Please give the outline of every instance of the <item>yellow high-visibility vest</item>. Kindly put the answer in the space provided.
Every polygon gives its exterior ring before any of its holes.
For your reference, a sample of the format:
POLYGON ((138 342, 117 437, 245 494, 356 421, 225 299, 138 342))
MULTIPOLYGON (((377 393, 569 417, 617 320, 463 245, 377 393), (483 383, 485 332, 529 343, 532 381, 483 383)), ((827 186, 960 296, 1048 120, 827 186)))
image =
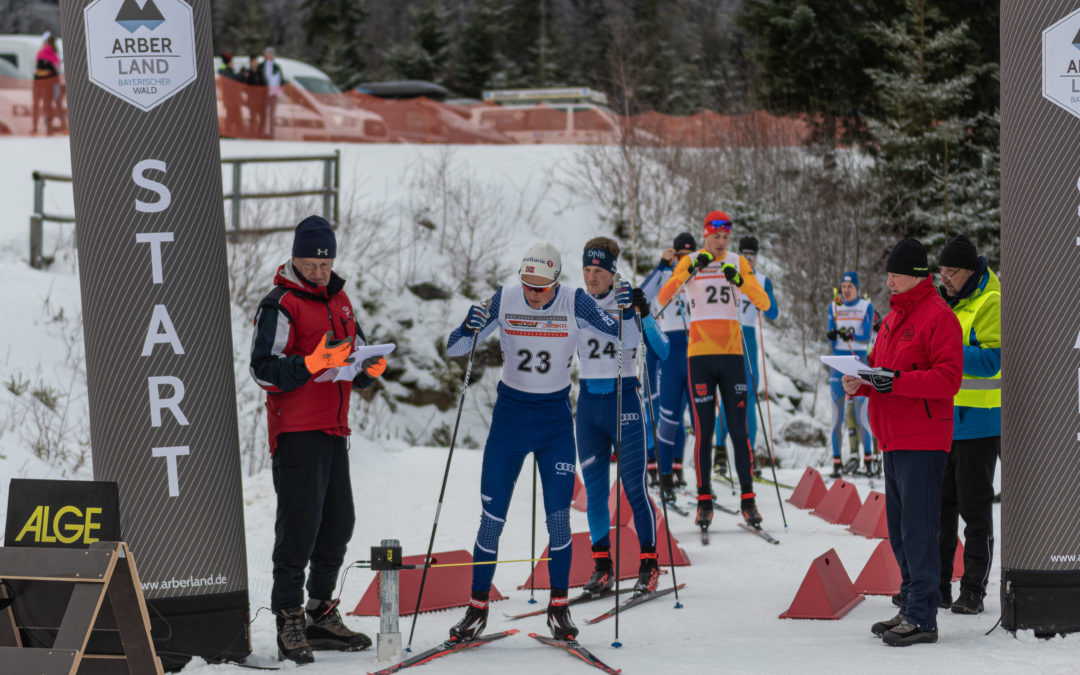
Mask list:
MULTIPOLYGON (((992 376, 984 377, 964 374, 960 390, 954 398, 954 405, 959 406, 981 408, 1001 408, 1001 369, 992 376)), ((957 313, 957 317, 961 324, 964 346, 970 346, 970 332, 980 309, 991 296, 1000 296, 1000 292, 996 291, 985 292, 972 302, 962 308, 957 313)))

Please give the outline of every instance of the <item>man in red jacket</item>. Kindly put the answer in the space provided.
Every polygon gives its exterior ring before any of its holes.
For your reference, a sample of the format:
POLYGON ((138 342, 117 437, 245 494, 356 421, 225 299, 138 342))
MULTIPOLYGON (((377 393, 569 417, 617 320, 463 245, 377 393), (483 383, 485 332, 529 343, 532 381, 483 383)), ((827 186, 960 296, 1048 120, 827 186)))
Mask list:
POLYGON ((953 398, 959 390, 962 377, 962 344, 960 323, 930 281, 926 252, 918 240, 904 239, 893 248, 887 262, 891 312, 884 318, 874 347, 868 358, 871 368, 860 372, 861 377, 844 376, 842 383, 848 395, 869 397, 869 414, 872 432, 879 442, 885 469, 887 518, 890 542, 902 575, 900 612, 894 618, 874 624, 870 630, 890 646, 937 642, 936 613, 941 600, 939 587, 940 563, 938 544, 942 482, 953 433, 953 398))
POLYGON ((313 649, 358 650, 370 646, 371 639, 344 626, 332 596, 355 521, 348 457, 348 418, 350 389, 370 386, 387 367, 384 357, 369 358, 357 367, 351 364, 352 349, 366 343, 344 289, 345 281, 332 271, 337 244, 330 224, 319 216, 309 216, 295 230, 292 258, 278 268, 272 291, 261 301, 256 315, 250 367, 253 378, 265 391, 274 488, 277 495, 271 609, 277 617, 279 658, 306 664, 314 661, 313 649), (341 368, 336 377, 317 382, 316 376, 331 368, 341 368), (308 604, 303 606, 304 576, 309 565, 308 604))

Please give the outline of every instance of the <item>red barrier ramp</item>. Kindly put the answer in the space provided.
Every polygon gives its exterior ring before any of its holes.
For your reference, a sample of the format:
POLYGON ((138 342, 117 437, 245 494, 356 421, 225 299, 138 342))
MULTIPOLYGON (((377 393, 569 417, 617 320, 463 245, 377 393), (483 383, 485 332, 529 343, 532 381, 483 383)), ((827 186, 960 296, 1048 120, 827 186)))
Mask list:
MULTIPOLYGON (((610 522, 612 526, 618 525, 627 526, 632 520, 633 514, 625 490, 621 488, 618 495, 621 500, 621 505, 618 514, 616 511, 616 485, 613 484, 609 494, 608 506, 610 514, 610 522), (616 522, 617 516, 621 522, 616 522)), ((621 481, 618 485, 621 487, 621 481)))
POLYGON ((856 592, 867 595, 892 595, 899 593, 902 581, 901 572, 892 550, 889 540, 885 539, 879 543, 854 583, 854 588, 856 592))
POLYGON ((837 479, 824 497, 811 513, 831 523, 846 525, 850 525, 861 506, 861 501, 854 485, 842 479, 837 479))
POLYGON ((888 539, 888 532, 886 512, 885 497, 883 493, 872 491, 855 516, 848 530, 868 538, 888 539))
MULTIPOLYGON (((650 502, 653 507, 656 519, 656 548, 658 564, 662 567, 671 565, 671 557, 668 552, 668 543, 667 539, 668 533, 667 525, 662 513, 650 498, 650 502)), ((671 546, 676 566, 687 566, 691 564, 685 551, 678 544, 678 540, 671 534, 671 546)), ((634 533, 635 541, 637 536, 635 523, 632 519, 628 529, 634 533)))
POLYGON ((807 467, 790 498, 786 500, 797 508, 804 509, 811 509, 815 508, 827 492, 824 482, 819 472, 811 467, 807 467))
POLYGON ((572 500, 572 507, 583 512, 587 511, 587 497, 585 488, 580 475, 575 472, 575 485, 572 500))
POLYGON ((858 594, 833 548, 813 561, 790 607, 778 618, 801 619, 839 619, 865 598, 858 594))
MULTIPOLYGON (((428 569, 420 612, 425 612, 469 605, 471 592, 472 566, 453 567, 433 567, 428 569)), ((400 614, 404 616, 414 614, 423 569, 399 571, 399 592, 400 614)), ((358 605, 348 614, 359 616, 379 616, 378 580, 377 576, 369 585, 358 605)), ((432 564, 472 562, 472 554, 464 550, 432 553, 432 564)), ((402 565, 414 564, 419 565, 424 562, 425 555, 403 556, 402 565)), ((506 598, 492 585, 490 600, 501 600, 506 598)))
POLYGON ((963 560, 964 552, 964 545, 958 536, 956 551, 954 556, 952 581, 957 581, 962 578, 964 571, 964 564, 963 560))
MULTIPOLYGON (((590 579, 594 568, 589 532, 572 534, 572 554, 569 587, 583 586, 590 579)), ((636 535, 629 527, 623 527, 619 535, 622 551, 619 562, 620 579, 636 578, 639 564, 638 556, 640 552, 636 535)), ((535 580, 535 589, 550 589, 550 580, 547 562, 538 562, 531 577, 526 579, 519 589, 530 589, 530 580, 535 580)), ((616 545, 616 532, 613 527, 609 534, 612 548, 613 556, 618 552, 616 545)), ((541 557, 550 556, 546 546, 541 557)))

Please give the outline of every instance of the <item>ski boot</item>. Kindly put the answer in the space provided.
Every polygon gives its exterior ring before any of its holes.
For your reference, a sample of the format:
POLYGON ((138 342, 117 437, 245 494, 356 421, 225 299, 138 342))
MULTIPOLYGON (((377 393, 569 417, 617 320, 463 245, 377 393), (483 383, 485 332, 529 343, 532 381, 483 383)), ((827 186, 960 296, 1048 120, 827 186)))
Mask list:
POLYGON ((695 519, 695 524, 702 528, 703 530, 707 530, 713 519, 713 496, 710 494, 698 494, 697 511, 695 519))
POLYGON ((859 457, 856 455, 852 455, 843 466, 843 473, 849 475, 857 475, 860 465, 859 457))
POLYGON ((450 642, 464 642, 473 640, 480 636, 487 625, 488 613, 488 600, 489 592, 481 592, 473 591, 471 600, 464 617, 450 629, 450 642))
POLYGON ((759 527, 762 521, 762 517, 756 506, 755 495, 752 493, 743 496, 741 502, 741 512, 747 524, 755 528, 759 527))
POLYGON ((346 627, 337 608, 338 601, 309 599, 306 607, 307 623, 305 631, 306 637, 313 650, 322 650, 358 651, 371 647, 372 640, 365 634, 353 631, 346 627))
POLYGON ((305 634, 305 613, 303 607, 297 607, 278 610, 274 612, 276 618, 278 654, 279 660, 291 660, 298 664, 309 664, 315 661, 312 648, 305 634))
POLYGON ((571 618, 565 589, 552 589, 552 594, 547 611, 547 624, 553 637, 557 640, 574 641, 579 631, 571 618), (561 597, 555 594, 561 592, 561 597))
POLYGON ((662 502, 670 504, 675 503, 677 500, 675 492, 675 480, 672 474, 660 474, 660 497, 662 502))
POLYGON ((676 487, 687 487, 687 482, 684 477, 683 466, 681 462, 674 462, 673 467, 674 483, 676 487))
POLYGON ((592 556, 594 560, 594 571, 588 582, 584 585, 582 591, 594 595, 599 595, 612 589, 615 581, 614 572, 609 546, 599 545, 594 544, 592 556))
POLYGON ((727 465, 727 459, 726 448, 717 448, 714 453, 713 471, 717 476, 722 477, 726 475, 728 470, 727 465))
POLYGON ((634 588, 634 595, 640 595, 652 592, 657 589, 659 576, 659 569, 657 555, 655 551, 655 545, 647 545, 641 547, 641 552, 639 555, 639 573, 634 588))
POLYGON ((863 461, 866 475, 870 477, 877 477, 881 475, 881 461, 873 455, 864 455, 863 461))
POLYGON ((842 460, 839 458, 833 458, 833 468, 830 477, 835 478, 841 478, 843 474, 843 469, 842 460))
POLYGON ((648 488, 656 488, 659 484, 659 479, 657 466, 655 462, 651 462, 647 464, 648 484, 648 488))

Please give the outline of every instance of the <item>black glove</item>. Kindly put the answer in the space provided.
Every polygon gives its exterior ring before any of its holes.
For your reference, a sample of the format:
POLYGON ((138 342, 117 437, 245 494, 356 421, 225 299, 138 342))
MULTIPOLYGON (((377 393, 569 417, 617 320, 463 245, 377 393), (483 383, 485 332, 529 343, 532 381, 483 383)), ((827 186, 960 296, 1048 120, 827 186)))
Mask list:
POLYGON ((705 267, 711 263, 714 259, 713 255, 704 250, 696 256, 692 261, 689 267, 690 274, 692 274, 700 269, 705 267))
POLYGON ((662 270, 671 269, 673 268, 673 262, 662 257, 658 263, 657 268, 662 270))
POLYGON ((739 288, 743 285, 743 280, 737 269, 733 264, 726 263, 722 266, 722 270, 727 280, 739 288))
POLYGON ((882 367, 871 370, 862 370, 858 371, 859 376, 870 384, 879 393, 886 394, 892 391, 895 380, 900 378, 901 372, 882 367))
POLYGON ((844 327, 839 329, 838 330, 838 335, 842 340, 850 341, 854 339, 854 332, 853 328, 849 327, 844 327))
POLYGON ((827 332, 827 339, 830 341, 834 341, 839 337, 840 331, 836 329, 832 329, 827 332))
POLYGON ((642 317, 650 316, 650 305, 643 290, 639 287, 637 287, 632 289, 632 306, 638 313, 642 317))

